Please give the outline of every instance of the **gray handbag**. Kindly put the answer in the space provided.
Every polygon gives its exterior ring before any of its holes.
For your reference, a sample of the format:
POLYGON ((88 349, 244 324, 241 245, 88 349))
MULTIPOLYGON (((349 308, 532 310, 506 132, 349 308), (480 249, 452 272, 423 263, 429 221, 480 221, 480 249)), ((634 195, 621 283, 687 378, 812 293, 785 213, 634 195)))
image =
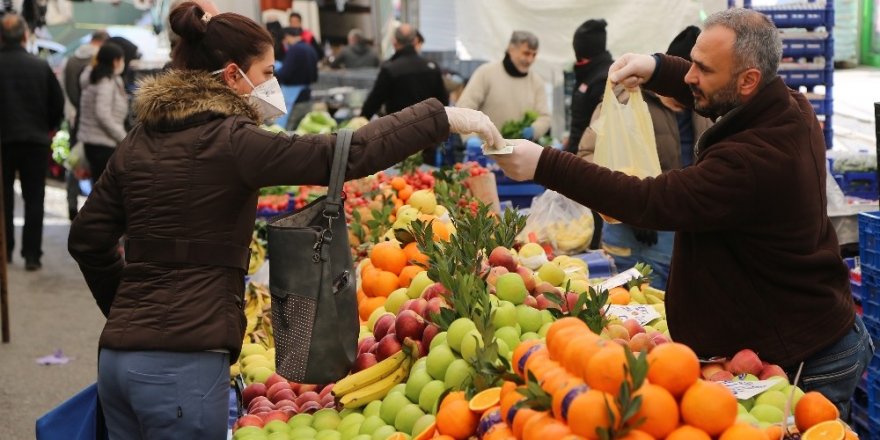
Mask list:
POLYGON ((337 137, 327 195, 314 201, 299 211, 275 218, 268 225, 268 251, 270 262, 270 280, 272 323, 276 349, 276 372, 288 380, 310 384, 326 384, 337 381, 348 373, 355 359, 359 326, 356 292, 356 282, 343 207, 342 193, 352 134, 352 130, 340 130, 337 137))

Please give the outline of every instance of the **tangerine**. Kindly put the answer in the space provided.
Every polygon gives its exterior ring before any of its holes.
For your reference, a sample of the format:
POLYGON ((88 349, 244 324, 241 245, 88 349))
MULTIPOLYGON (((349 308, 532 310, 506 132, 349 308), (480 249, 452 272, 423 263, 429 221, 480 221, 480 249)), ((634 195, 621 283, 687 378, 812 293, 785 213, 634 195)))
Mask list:
POLYGON ((826 397, 820 393, 815 391, 810 391, 803 395, 796 405, 794 413, 796 425, 799 431, 803 433, 812 427, 824 421, 835 420, 839 417, 839 411, 835 405, 826 397))
POLYGON ((626 305, 630 303, 631 297, 629 291, 623 287, 619 286, 613 288, 609 290, 609 300, 611 304, 620 305, 626 305))
MULTIPOLYGON (((720 437, 719 440, 770 440, 767 436, 766 432, 757 427, 751 425, 751 424, 743 422, 739 422, 726 429, 720 437)), ((836 437, 828 437, 831 438, 838 438, 836 437)), ((841 430, 841 436, 843 433, 841 430)))
POLYGON ((362 321, 367 321, 372 313, 379 307, 384 306, 386 299, 385 297, 369 297, 366 298, 358 304, 358 310, 359 316, 362 321))
POLYGON ((598 351, 604 347, 605 341, 598 336, 592 333, 581 333, 569 342, 566 347, 562 360, 560 361, 571 374, 583 377, 586 372, 586 367, 591 359, 598 351))
POLYGON ((414 189, 411 185, 407 184, 402 188, 398 190, 397 197, 404 202, 406 202, 412 194, 414 191, 414 189))
POLYGON ((545 440, 557 438, 571 433, 570 428, 566 425, 558 421, 544 411, 539 416, 533 417, 527 422, 523 429, 522 436, 522 440, 545 440))
POLYGON ((513 391, 501 398, 499 405, 500 413, 502 420, 512 426, 512 422, 517 411, 516 404, 526 399, 523 395, 516 391, 513 391))
POLYGON ((650 382, 666 389, 675 397, 679 397, 700 378, 701 369, 697 355, 686 345, 679 343, 672 342, 658 345, 648 353, 649 368, 647 377, 650 382))
POLYGON ((540 384, 541 384, 542 389, 551 395, 556 391, 574 380, 575 376, 571 375, 566 369, 560 366, 552 369, 546 372, 540 384))
POLYGON ((625 436, 619 438, 621 440, 655 440, 655 437, 639 429, 628 432, 625 436))
POLYGON ((444 223, 437 221, 432 221, 431 224, 432 229, 434 238, 435 241, 440 240, 448 242, 451 237, 451 232, 448 226, 444 223))
POLYGON ((525 365, 529 358, 537 353, 547 354, 546 346, 538 339, 523 341, 514 350, 511 359, 513 368, 515 373, 521 376, 524 374, 525 365))
POLYGON ((573 327, 580 328, 588 332, 589 328, 581 319, 574 317, 564 317, 553 322, 549 327, 545 336, 548 346, 553 343, 552 341, 554 340, 557 333, 566 328, 573 327))
POLYGON ((582 376, 586 382, 591 388, 609 393, 613 395, 617 395, 620 389, 621 384, 625 378, 624 367, 627 362, 625 352, 623 347, 617 344, 608 344, 596 351, 587 363, 582 376))
POLYGON ((711 437, 704 431, 689 425, 682 425, 675 430, 666 437, 666 440, 711 440, 711 437))
POLYGON ((574 325, 568 325, 568 326, 560 329, 554 333, 552 338, 545 336, 548 352, 551 358, 558 361, 562 361, 568 345, 576 336, 587 335, 581 327, 574 325))
POLYGON ((407 264, 407 258, 405 252, 396 243, 390 242, 381 242, 374 245, 370 253, 370 258, 372 265, 379 269, 393 273, 395 275, 399 275, 401 271, 407 264))
POLYGON ((577 396, 586 392, 589 389, 579 378, 575 378, 570 382, 553 393, 552 404, 552 412, 557 420, 564 422, 567 420, 567 413, 571 403, 577 396))
POLYGON ((437 429, 441 434, 448 435, 458 440, 466 439, 474 433, 477 427, 479 420, 478 416, 468 408, 468 403, 463 400, 455 400, 442 407, 438 412, 436 418, 437 429))
POLYGON ((697 380, 684 394, 681 400, 680 409, 683 419, 686 423, 702 430, 711 435, 719 435, 735 423, 738 412, 736 398, 725 386, 719 383, 701 380, 697 380))
POLYGON ((765 433, 770 440, 779 440, 783 435, 783 431, 782 426, 775 424, 769 426, 765 429, 765 433))
POLYGON ((417 242, 411 242, 404 246, 403 250, 406 256, 407 260, 409 264, 427 266, 429 262, 428 256, 422 253, 418 247, 417 242))
POLYGON ((425 271, 425 268, 420 266, 410 265, 403 268, 399 276, 399 287, 408 287, 411 283, 413 278, 420 272, 425 271))
POLYGON ((595 389, 591 389, 575 397, 571 404, 568 412, 578 416, 567 419, 570 428, 573 433, 584 437, 587 439, 594 440, 598 439, 597 428, 609 428, 611 423, 609 416, 608 408, 610 408, 615 420, 619 420, 619 415, 612 395, 595 389))
POLYGON ((481 391, 469 400, 469 406, 470 410, 479 413, 481 413, 497 405, 500 401, 501 387, 494 387, 481 391))
MULTIPOLYGON (((516 438, 513 433, 511 429, 505 424, 501 423, 494 426, 481 438, 484 440, 515 440, 516 438)), ((436 438, 432 440, 437 440, 436 438)))
POLYGON ((399 288, 399 278, 394 273, 382 270, 378 270, 370 274, 369 277, 365 277, 362 286, 365 294, 369 297, 380 297, 384 298, 390 295, 390 293, 399 288))
POLYGON ((656 438, 664 438, 678 426, 679 420, 679 412, 678 405, 674 397, 665 389, 657 385, 646 383, 635 393, 642 398, 641 405, 634 418, 636 420, 644 418, 644 423, 637 428, 656 438))
POLYGON ((407 184, 406 180, 399 176, 395 176, 397 177, 392 178, 390 182, 391 186, 393 189, 398 191, 404 188, 407 184))
POLYGON ((847 430, 843 423, 837 420, 830 420, 818 423, 802 434, 801 439, 806 440, 845 439, 847 434, 847 430))
POLYGON ((465 391, 452 391, 447 394, 443 399, 438 410, 438 411, 443 409, 444 405, 457 401, 467 401, 465 391))
POLYGON ((513 418, 513 422, 511 426, 513 433, 516 438, 523 438, 524 430, 526 424, 535 418, 539 418, 547 413, 538 411, 528 408, 522 407, 517 410, 513 418))

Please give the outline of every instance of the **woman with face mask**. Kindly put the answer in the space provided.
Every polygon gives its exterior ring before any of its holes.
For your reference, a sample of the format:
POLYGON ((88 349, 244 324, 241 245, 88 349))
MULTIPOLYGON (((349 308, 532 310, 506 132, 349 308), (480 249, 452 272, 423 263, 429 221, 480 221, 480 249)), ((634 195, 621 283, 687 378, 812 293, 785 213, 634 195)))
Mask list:
MULTIPOLYGON (((250 19, 233 13, 209 14, 194 2, 184 2, 170 12, 171 29, 182 38, 172 52, 172 70, 141 82, 132 103, 137 122, 111 158, 103 175, 71 227, 68 248, 80 267, 100 310, 108 318, 100 338, 98 388, 111 439, 150 438, 225 439, 228 405, 229 364, 239 356, 246 322, 242 310, 245 277, 259 187, 279 185, 328 185, 336 135, 289 136, 260 129, 259 122, 286 111, 274 71, 273 40, 267 31, 250 19), (126 236, 124 261, 116 245, 121 236, 126 236)), ((375 173, 448 138, 450 131, 480 133, 489 147, 501 147, 505 142, 485 115, 469 109, 447 109, 433 98, 369 123, 354 133, 346 174, 350 180, 375 173)))
POLYGON ((80 103, 80 125, 78 137, 85 147, 86 158, 90 166, 93 182, 97 182, 104 170, 109 159, 115 150, 118 143, 126 137, 125 121, 128 114, 129 99, 125 91, 121 75, 125 67, 123 50, 116 44, 106 41, 99 50, 91 67, 84 70, 80 80, 82 92, 80 103))

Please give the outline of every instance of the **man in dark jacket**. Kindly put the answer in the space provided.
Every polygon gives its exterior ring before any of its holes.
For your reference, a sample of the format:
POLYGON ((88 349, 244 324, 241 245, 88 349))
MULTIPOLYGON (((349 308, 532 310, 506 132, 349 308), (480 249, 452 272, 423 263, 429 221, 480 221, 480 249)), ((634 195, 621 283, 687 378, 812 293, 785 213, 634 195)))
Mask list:
POLYGON ((375 50, 366 43, 363 33, 360 29, 354 28, 348 34, 348 43, 333 60, 330 65, 333 68, 344 68, 351 69, 369 67, 377 67, 379 64, 379 58, 375 50))
POLYGON ((673 98, 718 121, 697 140, 695 165, 642 180, 580 160, 575 156, 517 140, 514 154, 495 157, 502 168, 514 179, 531 179, 621 221, 640 227, 676 231, 666 306, 668 323, 672 338, 693 348, 700 357, 731 356, 745 347, 755 350, 763 360, 783 366, 791 376, 802 364, 801 387, 821 392, 836 404, 843 419, 847 419, 850 399, 874 350, 870 337, 855 309, 849 286, 848 269, 841 257, 837 236, 827 214, 826 181, 826 146, 822 130, 808 99, 787 87, 777 73, 782 50, 778 31, 769 18, 753 10, 736 8, 710 15, 691 53, 693 62, 664 55, 624 55, 610 68, 609 79, 630 88, 641 84, 659 94, 673 98))
POLYGON ((571 101, 570 113, 571 117, 569 137, 566 150, 573 153, 577 153, 580 140, 590 123, 594 111, 602 99, 609 68, 613 62, 611 55, 606 49, 606 21, 602 19, 596 20, 592 19, 586 21, 578 27, 574 34, 573 45, 577 60, 574 67, 575 79, 576 79, 571 101))
MULTIPOLYGON (((361 115, 368 119, 378 113, 384 103, 386 114, 396 112, 408 106, 432 97, 447 105, 449 96, 444 84, 440 68, 435 64, 421 57, 414 48, 416 30, 411 25, 403 24, 395 31, 393 42, 396 51, 390 60, 383 64, 376 81, 363 106, 361 115)), ((435 148, 423 151, 424 162, 433 164, 435 160, 435 148)))
POLYGON ((318 60, 324 59, 324 51, 319 41, 312 31, 303 27, 301 14, 293 11, 289 16, 289 27, 302 29, 302 38, 305 43, 311 47, 312 47, 318 60))
POLYGON ((286 101, 291 101, 290 114, 285 125, 288 130, 294 130, 304 116, 310 109, 311 94, 310 85, 318 80, 317 57, 313 49, 302 39, 302 28, 285 28, 283 42, 286 49, 280 70, 276 73, 279 83, 284 86, 289 86, 285 92, 286 96, 292 93, 296 94, 296 98, 286 97, 286 101))
POLYGON ((45 180, 47 172, 51 131, 57 129, 62 119, 64 100, 62 89, 52 70, 46 62, 26 52, 27 25, 20 15, 10 13, 3 16, 0 26, 0 110, 0 152, 2 156, 6 244, 7 258, 11 262, 14 245, 14 228, 13 224, 14 202, 14 180, 18 172, 25 207, 21 254, 25 260, 25 268, 30 271, 40 269, 42 234, 44 211, 45 180))

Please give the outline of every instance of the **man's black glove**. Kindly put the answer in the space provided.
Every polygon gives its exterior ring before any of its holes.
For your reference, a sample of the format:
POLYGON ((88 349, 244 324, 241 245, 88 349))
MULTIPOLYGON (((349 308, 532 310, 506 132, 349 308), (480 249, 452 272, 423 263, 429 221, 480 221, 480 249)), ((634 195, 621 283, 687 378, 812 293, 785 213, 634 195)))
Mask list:
POLYGON ((658 233, 654 230, 644 229, 635 227, 631 227, 634 235, 637 241, 645 245, 650 246, 657 244, 658 240, 658 233))

